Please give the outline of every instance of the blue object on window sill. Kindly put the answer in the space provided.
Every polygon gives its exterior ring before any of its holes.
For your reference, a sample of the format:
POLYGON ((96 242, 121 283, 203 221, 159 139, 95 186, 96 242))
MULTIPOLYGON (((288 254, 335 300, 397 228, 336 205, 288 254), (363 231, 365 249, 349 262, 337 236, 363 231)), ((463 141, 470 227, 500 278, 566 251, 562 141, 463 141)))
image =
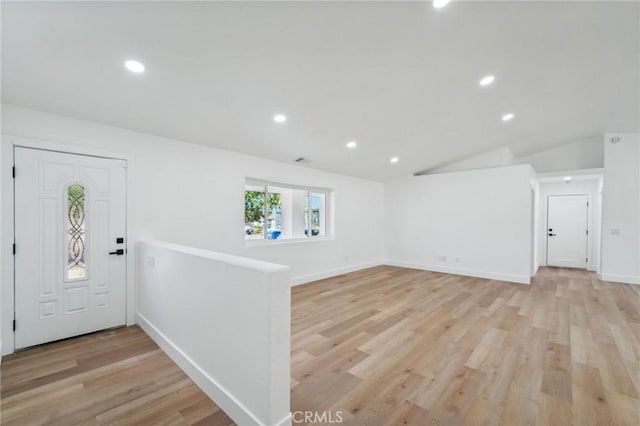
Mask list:
POLYGON ((281 230, 268 230, 267 233, 267 239, 272 240, 277 240, 281 234, 281 230))

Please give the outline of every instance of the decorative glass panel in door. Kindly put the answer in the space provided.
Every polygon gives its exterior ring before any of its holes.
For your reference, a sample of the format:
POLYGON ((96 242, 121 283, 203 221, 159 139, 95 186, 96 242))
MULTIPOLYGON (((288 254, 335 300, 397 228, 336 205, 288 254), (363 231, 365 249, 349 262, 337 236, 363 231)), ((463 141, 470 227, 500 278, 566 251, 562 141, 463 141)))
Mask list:
POLYGON ((87 216, 85 188, 78 184, 74 184, 67 187, 66 224, 67 233, 66 244, 66 251, 68 254, 66 260, 66 281, 86 279, 87 275, 86 230, 87 216))

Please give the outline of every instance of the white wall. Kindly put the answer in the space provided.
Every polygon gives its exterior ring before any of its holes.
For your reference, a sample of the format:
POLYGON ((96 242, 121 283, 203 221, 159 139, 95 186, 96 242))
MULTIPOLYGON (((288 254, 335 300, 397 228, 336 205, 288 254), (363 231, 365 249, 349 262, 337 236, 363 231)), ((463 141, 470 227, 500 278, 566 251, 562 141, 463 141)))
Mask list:
POLYGON ((391 264, 516 282, 529 283, 530 279, 533 244, 532 237, 532 168, 527 165, 419 176, 392 181, 385 184, 385 203, 386 257, 391 264))
POLYGON ((515 157, 514 164, 530 164, 539 173, 553 172, 567 170, 576 170, 585 169, 602 168, 604 164, 604 150, 601 136, 597 136, 592 138, 565 144, 539 152, 523 156, 515 157))
POLYGON ((540 248, 541 242, 540 235, 540 231, 544 225, 538 212, 540 211, 540 186, 535 172, 531 169, 530 183, 531 189, 531 195, 533 200, 531 208, 533 220, 532 227, 532 242, 531 277, 535 276, 540 265, 540 248))
MULTIPOLYGON (((3 151, 0 145, 0 247, 5 247, 4 242, 11 239, 9 227, 3 224, 6 219, 12 217, 11 215, 5 215, 11 212, 5 212, 3 201, 4 197, 1 195, 3 191, 2 179, 7 171, 3 157, 3 151)), ((2 327, 2 307, 3 303, 2 296, 3 284, 7 275, 9 282, 13 282, 13 274, 3 270, 10 268, 10 261, 12 265, 13 259, 6 255, 2 256, 0 254, 0 364, 2 361, 2 338, 3 338, 2 327)), ((2 113, 2 104, 0 104, 0 117, 2 113)), ((0 133, 1 135, 2 126, 0 121, 0 133)))
POLYGON ((627 133, 625 134, 609 134, 605 135, 604 183, 602 205, 602 226, 601 275, 602 279, 610 281, 640 284, 640 135, 627 133), (620 138, 618 143, 611 143, 611 138, 620 138))
POLYGON ((591 271, 597 271, 599 264, 599 253, 600 237, 599 218, 601 210, 599 196, 600 183, 598 178, 592 178, 588 180, 581 180, 577 177, 569 183, 562 182, 544 183, 540 183, 540 196, 538 213, 541 226, 538 232, 538 236, 540 243, 538 247, 538 257, 540 266, 546 266, 547 257, 548 225, 547 221, 548 205, 547 197, 555 195, 571 195, 586 194, 589 202, 588 213, 588 227, 587 246, 588 260, 587 269, 591 271))
POLYGON ((290 424, 290 280, 288 267, 249 259, 164 243, 145 242, 138 244, 138 306, 139 324, 180 367, 195 381, 197 385, 239 425, 279 425, 290 424))
MULTIPOLYGON (((383 184, 211 148, 11 106, 4 104, 2 114, 3 133, 12 135, 59 142, 132 154, 135 160, 136 226, 140 239, 160 240, 284 264, 291 266, 294 282, 298 283, 379 263, 383 256, 383 240, 380 236, 380 229, 383 219, 383 184), (257 246, 246 246, 244 236, 244 187, 246 176, 276 182, 334 189, 333 201, 335 240, 257 246)), ((8 143, 7 138, 3 138, 2 144, 8 143)))

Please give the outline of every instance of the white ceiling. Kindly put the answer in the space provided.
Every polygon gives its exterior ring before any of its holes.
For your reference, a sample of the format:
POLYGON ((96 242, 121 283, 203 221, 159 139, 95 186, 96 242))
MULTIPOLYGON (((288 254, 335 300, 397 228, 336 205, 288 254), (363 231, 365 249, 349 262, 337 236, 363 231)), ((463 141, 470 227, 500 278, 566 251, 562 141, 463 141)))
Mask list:
POLYGON ((287 162, 304 155, 313 162, 308 166, 383 181, 492 149, 509 146, 517 156, 610 131, 638 131, 640 113, 639 4, 635 2, 453 2, 444 9, 434 10, 429 2, 69 2, 2 2, 2 98, 4 102, 287 162), (135 57, 148 67, 144 75, 133 75, 123 68, 123 61, 135 57), (481 89, 476 82, 485 74, 496 74, 494 86, 481 89), (285 113, 289 119, 283 126, 271 121, 276 111, 285 113), (502 113, 513 111, 517 117, 507 124, 500 121, 502 113), (346 150, 345 143, 353 138, 360 144, 356 150, 346 150), (391 155, 400 157, 399 164, 389 164, 391 155))

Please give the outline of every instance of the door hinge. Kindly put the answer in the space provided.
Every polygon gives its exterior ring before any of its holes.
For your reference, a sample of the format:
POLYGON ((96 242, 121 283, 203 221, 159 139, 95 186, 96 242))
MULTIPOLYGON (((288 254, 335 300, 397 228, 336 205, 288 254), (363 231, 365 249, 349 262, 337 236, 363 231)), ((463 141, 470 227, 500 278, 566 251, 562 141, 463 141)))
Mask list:
POLYGON ((12 176, 15 180, 16 174, 16 169, 14 165, 12 168, 12 176))
POLYGON ((586 230, 586 234, 588 235, 588 230, 586 230))
POLYGON ((16 321, 14 318, 13 323, 13 331, 17 330, 16 329, 16 321))
POLYGON ((16 253, 16 245, 14 242, 13 247, 13 255, 17 254, 16 253))
POLYGON ((587 259, 586 257, 585 262, 588 263, 588 258, 587 259))

